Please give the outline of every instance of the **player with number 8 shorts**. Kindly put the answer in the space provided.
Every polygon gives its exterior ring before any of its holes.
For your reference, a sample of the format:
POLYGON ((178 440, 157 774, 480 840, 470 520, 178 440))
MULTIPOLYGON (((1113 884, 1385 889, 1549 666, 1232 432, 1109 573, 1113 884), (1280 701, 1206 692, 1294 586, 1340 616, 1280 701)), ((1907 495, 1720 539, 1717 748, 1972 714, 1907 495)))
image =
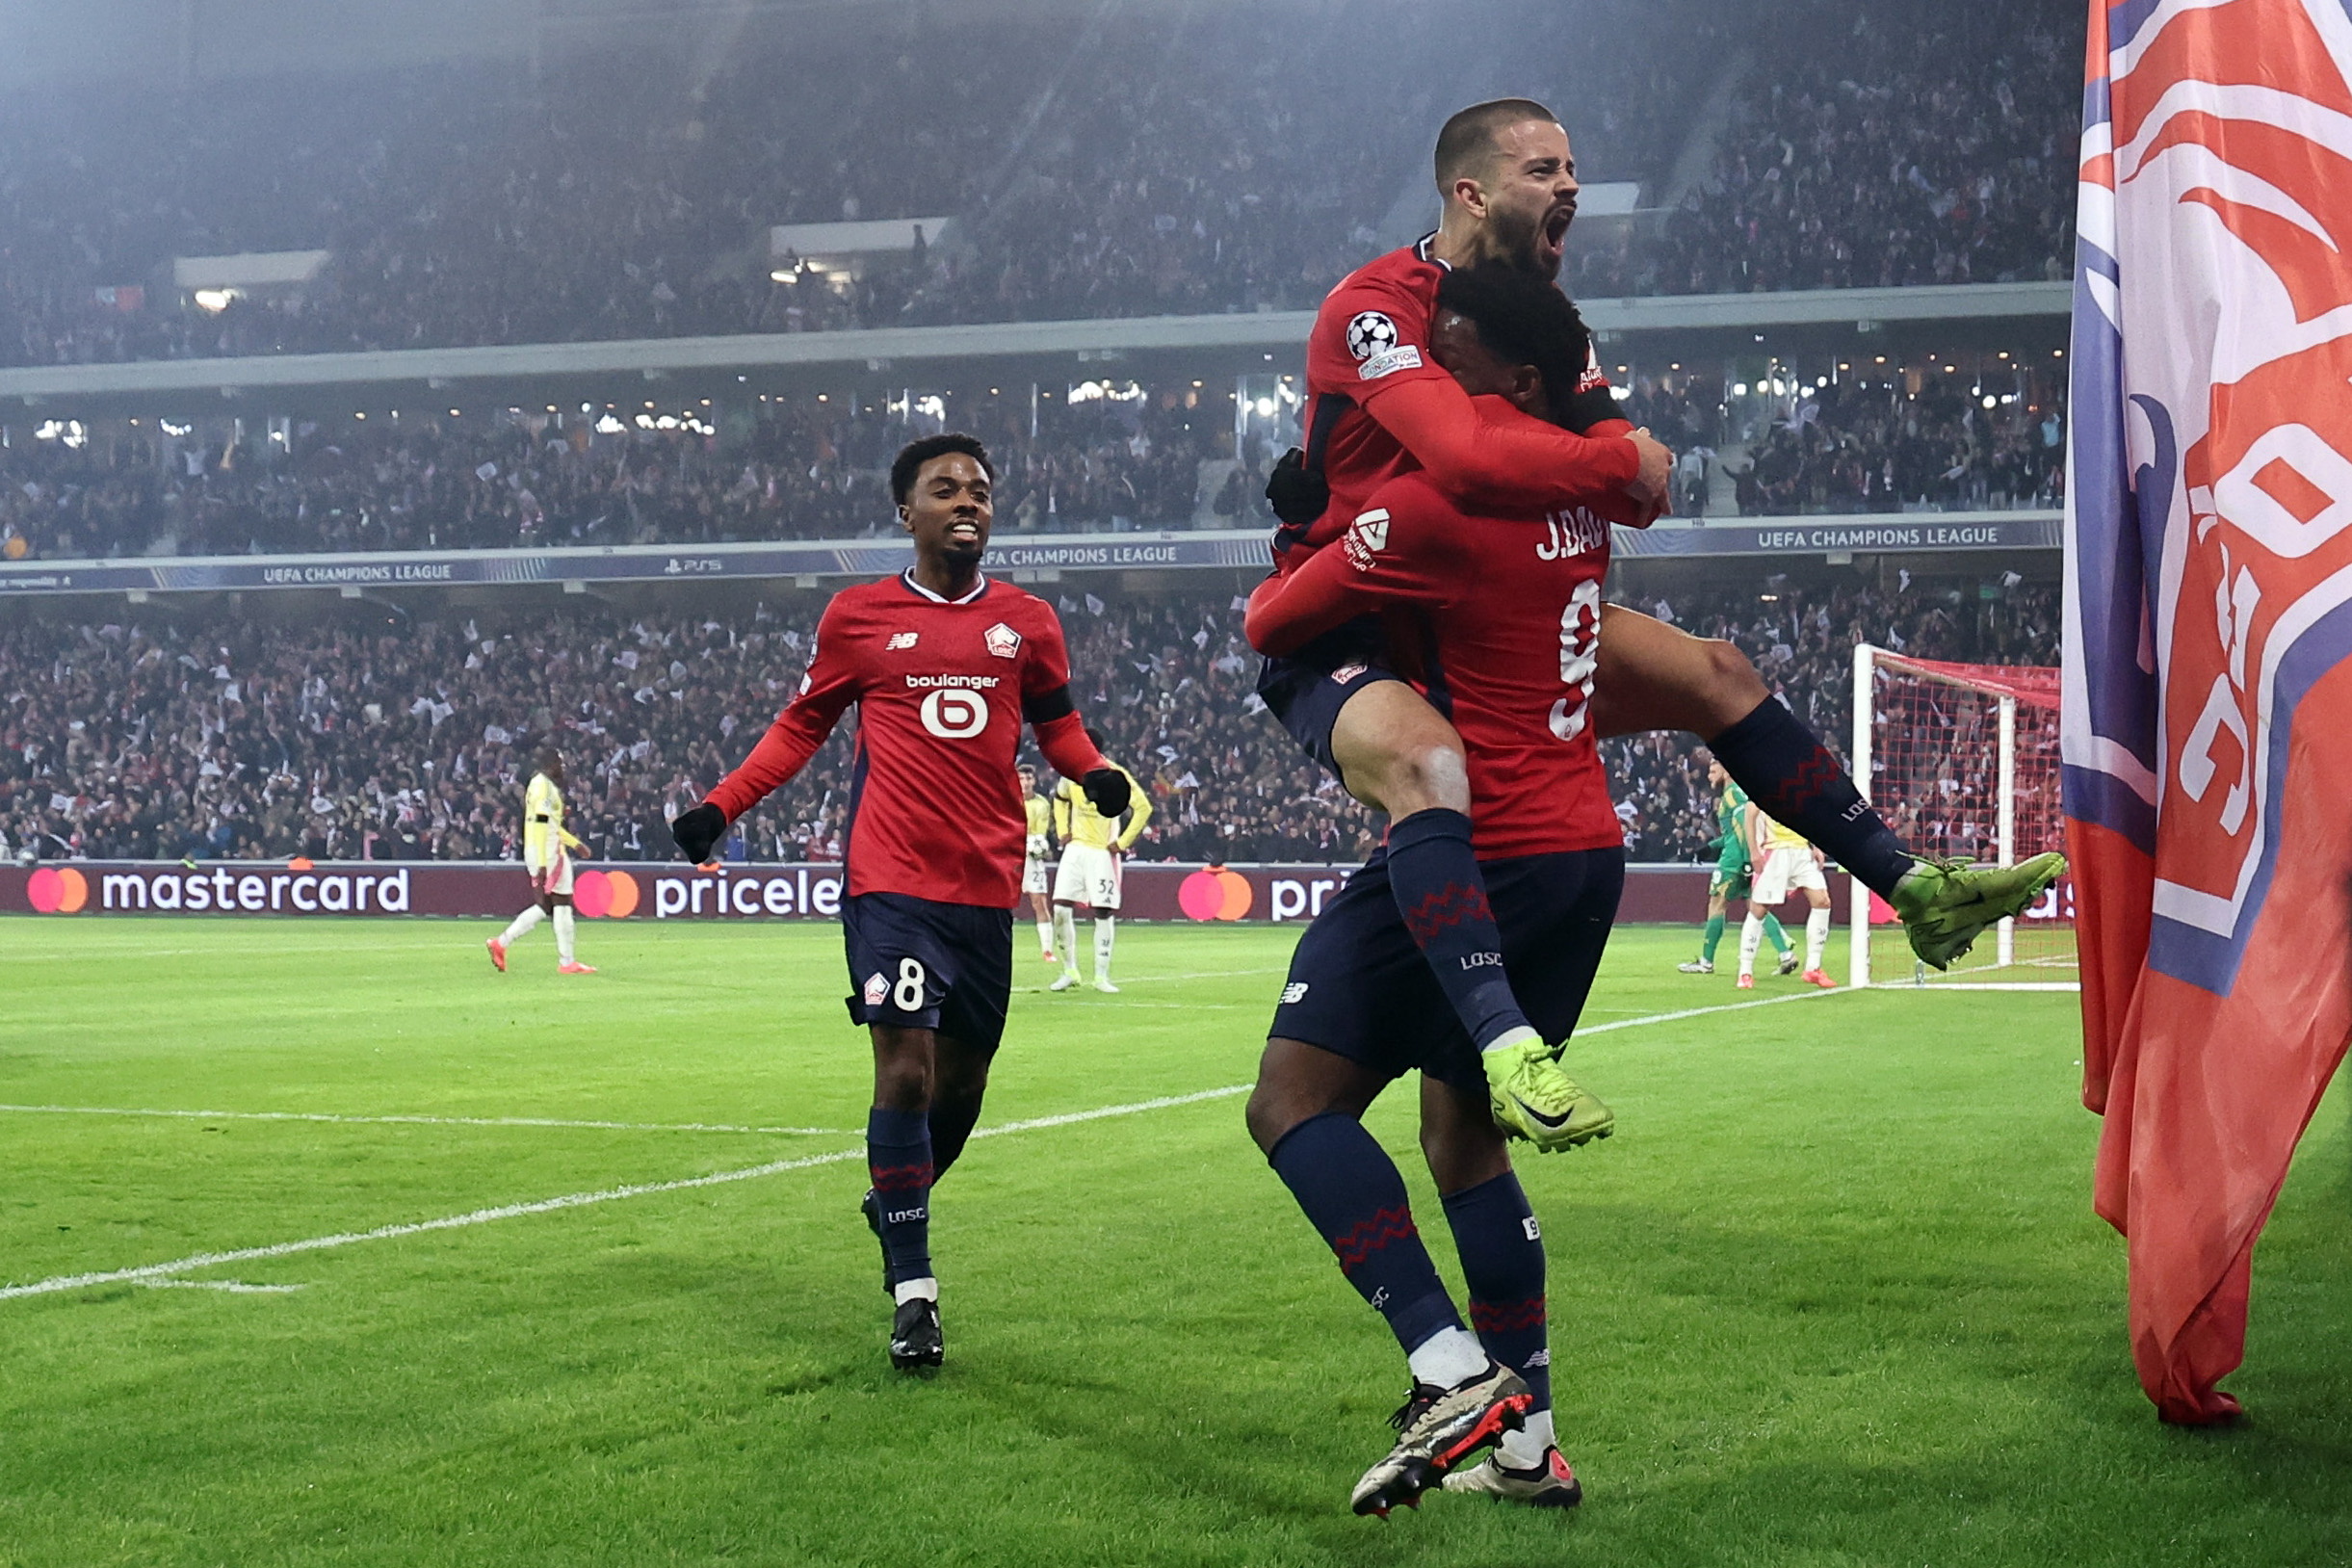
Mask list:
POLYGON ((1111 815, 1125 808, 1130 783, 1094 749, 1073 706, 1063 631, 1050 605, 980 570, 992 524, 992 467, 979 440, 953 432, 910 443, 891 465, 892 491, 916 557, 908 571, 836 594, 821 617, 810 665, 798 691, 742 765, 668 826, 685 857, 699 864, 732 822, 803 769, 850 704, 858 706, 842 923, 850 979, 849 1016, 871 1032, 876 1078, 867 1135, 871 1187, 861 1207, 883 1253, 884 1288, 895 1299, 889 1356, 902 1371, 938 1367, 945 1354, 928 1240, 930 1191, 971 1137, 1005 1023, 1012 971, 1011 933, 1027 823, 1014 768, 1022 724, 1030 725, 1046 759, 1111 815))

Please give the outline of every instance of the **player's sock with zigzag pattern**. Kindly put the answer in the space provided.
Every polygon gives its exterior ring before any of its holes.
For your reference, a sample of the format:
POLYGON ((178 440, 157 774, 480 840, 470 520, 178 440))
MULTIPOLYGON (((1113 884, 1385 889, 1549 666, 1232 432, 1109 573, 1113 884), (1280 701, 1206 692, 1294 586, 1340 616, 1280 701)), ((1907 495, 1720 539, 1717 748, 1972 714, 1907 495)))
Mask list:
POLYGON ((1712 964, 1726 928, 1726 918, 1719 913, 1709 917, 1704 929, 1700 960, 1712 964))
MULTIPOLYGON (((1507 1172, 1442 1199, 1469 1290, 1472 1326, 1486 1352, 1520 1374, 1534 1396, 1534 1412, 1548 1412, 1552 1402, 1545 1294, 1545 1254, 1539 1226, 1515 1172, 1507 1172)), ((1508 1461, 1523 1467, 1531 1461, 1526 1454, 1513 1454, 1508 1461)), ((1541 1460, 1543 1443, 1532 1444, 1532 1459, 1541 1460)))
POLYGON ((1914 863, 1902 844, 1864 798, 1842 767, 1777 698, 1767 697, 1757 709, 1708 742, 1711 751, 1764 813, 1820 848, 1871 889, 1886 898, 1914 863))
POLYGON ((1333 1248, 1345 1275, 1372 1306, 1382 1313, 1407 1356, 1447 1329, 1462 1330, 1461 1320, 1445 1289, 1414 1223, 1402 1177, 1383 1147, 1355 1119, 1341 1112, 1326 1112, 1305 1120, 1283 1136, 1268 1155, 1269 1163, 1292 1191, 1312 1224, 1333 1248))
POLYGON ((928 1242, 928 1198, 935 1176, 927 1113, 875 1107, 870 1111, 867 1139, 870 1179, 877 1200, 881 1243, 886 1260, 887 1275, 895 1287, 933 1276, 928 1242))
POLYGON ((1768 912, 1762 918, 1765 938, 1771 942, 1777 954, 1784 957, 1790 952, 1791 942, 1775 914, 1768 912))
POLYGON ((1499 931, 1490 909, 1482 875, 1472 849, 1472 821, 1463 813, 1438 808, 1414 813, 1393 823, 1387 838, 1387 865, 1392 893, 1408 929, 1475 1046, 1482 1052, 1503 1034, 1530 1029, 1503 972, 1499 931))

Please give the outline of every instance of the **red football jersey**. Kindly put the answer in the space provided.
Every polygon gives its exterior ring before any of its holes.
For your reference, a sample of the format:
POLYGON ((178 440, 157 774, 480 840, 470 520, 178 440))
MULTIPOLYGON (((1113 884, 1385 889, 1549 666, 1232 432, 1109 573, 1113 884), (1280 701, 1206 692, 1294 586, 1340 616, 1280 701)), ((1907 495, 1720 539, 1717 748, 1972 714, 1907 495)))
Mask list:
MULTIPOLYGON (((936 902, 1008 908, 1017 901, 1027 822, 1015 770, 1025 699, 1066 688, 1070 675, 1063 632, 1053 607, 1013 585, 985 577, 966 598, 946 601, 902 575, 838 592, 820 619, 812 661, 800 688, 749 758, 710 794, 731 822, 806 764, 850 703, 858 706, 846 863, 849 894, 895 892, 936 902)), ((1050 728, 1072 732, 1083 753, 1039 736, 1055 765, 1080 773, 1092 751, 1067 714, 1050 728)))
POLYGON ((1317 553, 1282 582, 1263 584, 1250 607, 1250 635, 1286 647, 1368 611, 1403 612, 1420 623, 1419 683, 1463 737, 1472 791, 1475 850, 1481 860, 1612 847, 1624 842, 1588 719, 1611 525, 1588 509, 1573 509, 1532 521, 1465 515, 1420 474, 1405 474, 1379 488, 1332 547, 1317 553))
MULTIPOLYGON (((1380 391, 1412 380, 1450 379, 1428 354, 1438 289, 1449 267, 1429 254, 1434 233, 1406 248, 1378 256, 1344 279, 1320 304, 1307 346, 1307 454, 1311 465, 1319 462, 1331 495, 1322 518, 1278 560, 1277 570, 1293 570, 1304 553, 1330 542, 1368 505, 1373 492, 1401 474, 1426 466, 1367 411, 1364 405, 1380 391)), ((1606 376, 1588 347, 1587 364, 1577 389, 1576 416, 1567 423, 1571 432, 1595 436, 1626 434, 1633 428, 1619 417, 1606 376)))

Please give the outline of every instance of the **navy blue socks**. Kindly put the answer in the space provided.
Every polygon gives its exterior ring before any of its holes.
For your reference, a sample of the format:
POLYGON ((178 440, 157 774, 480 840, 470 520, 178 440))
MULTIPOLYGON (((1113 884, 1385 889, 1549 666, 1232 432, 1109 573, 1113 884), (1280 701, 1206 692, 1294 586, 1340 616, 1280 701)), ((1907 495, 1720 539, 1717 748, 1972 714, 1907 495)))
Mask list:
POLYGON ((908 1281, 930 1278, 933 1272, 928 1245, 928 1197, 935 1177, 928 1117, 924 1112, 876 1108, 870 1111, 867 1138, 870 1178, 875 1194, 888 1282, 894 1287, 908 1281))
POLYGON ((1472 1326, 1488 1353, 1519 1373, 1535 1397, 1535 1410, 1548 1410, 1552 1404, 1545 1303, 1545 1255, 1538 1225, 1516 1175, 1508 1171, 1477 1186, 1442 1198, 1470 1293, 1472 1326))
POLYGON ((1347 1279, 1387 1320, 1407 1356, 1443 1331, 1463 1326, 1413 1222, 1403 1180, 1386 1151, 1355 1119, 1340 1112, 1328 1112, 1307 1119, 1283 1136, 1269 1155, 1269 1163, 1294 1194, 1309 1219, 1333 1249, 1347 1279))
POLYGON ((1900 841, 1863 797, 1843 768, 1777 698, 1767 697, 1758 708, 1707 743, 1718 761, 1764 813, 1815 844, 1884 899, 1914 864, 1900 841))
POLYGON ((1387 839, 1387 869, 1393 895, 1403 920, 1475 1047, 1482 1051, 1507 1032, 1529 1027, 1504 973, 1499 933, 1472 845, 1472 824, 1465 813, 1430 808, 1393 822, 1387 839))

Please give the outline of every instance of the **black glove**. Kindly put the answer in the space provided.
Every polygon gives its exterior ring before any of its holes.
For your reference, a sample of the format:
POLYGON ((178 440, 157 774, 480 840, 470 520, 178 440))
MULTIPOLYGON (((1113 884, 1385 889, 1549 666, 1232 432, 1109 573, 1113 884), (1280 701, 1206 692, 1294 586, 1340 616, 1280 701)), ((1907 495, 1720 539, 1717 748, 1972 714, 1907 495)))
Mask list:
POLYGON ((670 833, 684 856, 691 864, 701 865, 709 860, 714 847, 726 831, 727 822, 719 808, 706 801, 682 813, 668 823, 670 833))
POLYGON ((1117 818, 1128 809, 1132 793, 1128 777, 1116 769, 1105 767, 1088 771, 1080 780, 1081 789, 1096 811, 1106 818, 1117 818))
POLYGON ((1303 529, 1317 522, 1328 507, 1331 492, 1322 475, 1306 469, 1302 451, 1294 447, 1277 462, 1269 474, 1265 492, 1278 520, 1289 529, 1303 529))

